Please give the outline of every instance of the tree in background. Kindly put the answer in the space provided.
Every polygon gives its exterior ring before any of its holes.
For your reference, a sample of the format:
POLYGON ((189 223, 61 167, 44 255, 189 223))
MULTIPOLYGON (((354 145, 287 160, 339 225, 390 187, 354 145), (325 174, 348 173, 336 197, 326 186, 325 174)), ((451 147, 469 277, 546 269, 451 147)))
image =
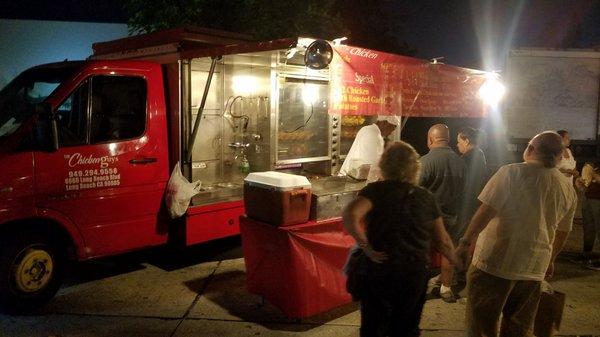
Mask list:
POLYGON ((411 7, 410 0, 338 0, 334 6, 339 8, 344 22, 348 27, 351 32, 351 43, 362 47, 399 54, 411 56, 415 54, 416 50, 407 44, 405 40, 407 32, 406 26, 408 11, 411 7))
POLYGON ((332 7, 334 0, 290 0, 286 1, 276 0, 128 0, 124 6, 130 17, 128 23, 130 34, 146 33, 158 30, 190 25, 249 34, 258 40, 264 40, 295 36, 312 36, 330 39, 347 35, 348 31, 345 27, 338 11, 332 7))
POLYGON ((412 56, 416 52, 404 42, 406 16, 404 0, 222 0, 127 0, 124 6, 130 17, 128 22, 130 34, 146 33, 158 30, 190 25, 248 34, 258 40, 265 40, 297 36, 307 36, 331 39, 346 36, 350 38, 349 43, 373 49, 412 56))

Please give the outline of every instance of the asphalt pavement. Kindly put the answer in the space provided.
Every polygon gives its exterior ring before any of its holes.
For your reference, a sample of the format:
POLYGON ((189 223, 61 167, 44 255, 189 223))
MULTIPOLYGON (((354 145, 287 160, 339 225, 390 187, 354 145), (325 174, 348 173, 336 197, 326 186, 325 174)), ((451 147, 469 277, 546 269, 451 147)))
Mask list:
MULTIPOLYGON (((37 312, 26 316, 0 315, 0 336, 20 337, 115 336, 123 337, 250 336, 358 336, 360 317, 357 303, 353 303, 307 319, 299 320, 287 318, 278 309, 245 290, 245 270, 239 238, 230 238, 182 250, 159 248, 83 263, 76 263, 71 266, 65 285, 53 301, 37 312)), ((600 271, 588 270, 569 261, 581 247, 581 227, 576 225, 567 245, 566 252, 561 256, 556 268, 556 275, 551 283, 554 288, 567 294, 567 301, 559 336, 600 336, 600 271)), ((438 299, 427 301, 421 324, 424 337, 464 336, 465 300, 450 304, 438 299)))

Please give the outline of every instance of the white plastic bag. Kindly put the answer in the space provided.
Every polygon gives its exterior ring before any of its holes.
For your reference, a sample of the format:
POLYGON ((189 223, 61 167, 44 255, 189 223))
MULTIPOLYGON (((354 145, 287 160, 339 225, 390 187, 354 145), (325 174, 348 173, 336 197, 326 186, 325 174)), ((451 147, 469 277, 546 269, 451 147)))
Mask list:
POLYGON ((191 198, 200 192, 201 186, 201 181, 198 181, 191 183, 182 175, 179 163, 177 163, 174 168, 170 177, 167 188, 165 200, 167 208, 172 219, 173 218, 178 218, 185 214, 189 205, 191 198))

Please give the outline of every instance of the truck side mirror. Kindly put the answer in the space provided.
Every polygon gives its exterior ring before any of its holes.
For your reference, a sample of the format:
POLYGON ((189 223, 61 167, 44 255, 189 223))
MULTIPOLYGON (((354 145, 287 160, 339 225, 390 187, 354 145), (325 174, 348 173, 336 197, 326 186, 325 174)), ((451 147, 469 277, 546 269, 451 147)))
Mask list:
POLYGON ((53 112, 50 104, 46 102, 43 102, 35 105, 35 113, 37 120, 34 131, 34 138, 37 145, 36 147, 41 150, 47 152, 52 152, 57 151, 59 147, 58 136, 58 130, 56 116, 53 112))

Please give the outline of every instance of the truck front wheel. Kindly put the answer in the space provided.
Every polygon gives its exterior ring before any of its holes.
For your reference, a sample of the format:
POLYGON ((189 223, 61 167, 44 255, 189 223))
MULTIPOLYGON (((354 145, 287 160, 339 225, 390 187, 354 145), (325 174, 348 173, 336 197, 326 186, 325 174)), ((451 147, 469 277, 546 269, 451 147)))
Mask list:
POLYGON ((0 308, 5 312, 23 312, 39 309, 56 294, 62 282, 66 259, 65 250, 48 233, 31 231, 5 235, 0 240, 0 308))

